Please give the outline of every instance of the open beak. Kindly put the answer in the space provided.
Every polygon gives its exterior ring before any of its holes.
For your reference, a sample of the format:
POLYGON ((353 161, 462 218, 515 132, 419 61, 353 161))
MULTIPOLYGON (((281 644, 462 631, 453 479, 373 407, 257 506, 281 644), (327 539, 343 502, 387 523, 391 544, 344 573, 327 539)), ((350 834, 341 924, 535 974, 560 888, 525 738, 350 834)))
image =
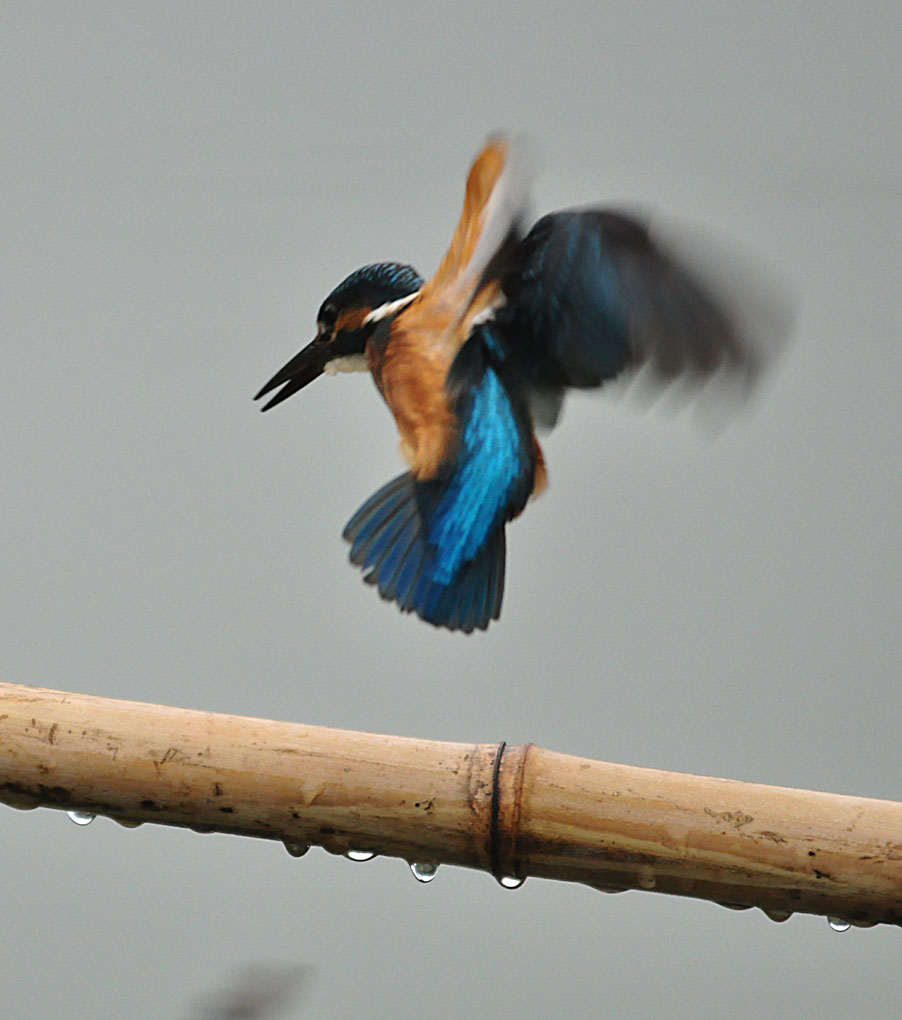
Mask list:
POLYGON ((316 338, 298 353, 273 376, 254 397, 255 401, 280 386, 284 387, 260 409, 265 411, 280 403, 323 374, 325 364, 329 359, 329 338, 324 335, 316 338))

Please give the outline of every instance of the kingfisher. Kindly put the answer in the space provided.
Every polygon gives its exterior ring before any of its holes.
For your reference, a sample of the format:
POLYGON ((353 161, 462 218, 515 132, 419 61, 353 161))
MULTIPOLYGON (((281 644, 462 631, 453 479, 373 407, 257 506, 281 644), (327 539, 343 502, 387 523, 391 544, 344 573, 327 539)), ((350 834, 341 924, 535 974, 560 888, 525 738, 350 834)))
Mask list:
POLYGON ((716 295, 679 259, 653 240, 647 224, 633 215, 600 207, 566 209, 548 214, 526 229, 530 175, 528 148, 519 138, 492 136, 484 145, 469 170, 462 209, 449 249, 429 281, 403 262, 379 262, 357 269, 328 295, 317 312, 317 335, 261 388, 255 400, 277 390, 261 410, 272 408, 325 373, 367 369, 395 421, 408 470, 379 489, 353 515, 342 533, 350 545, 350 559, 382 598, 440 628, 467 633, 486 629, 500 614, 504 585, 507 525, 547 486, 547 470, 535 429, 556 424, 566 390, 595 388, 642 365, 662 385, 683 377, 700 383, 720 369, 752 379, 760 369, 760 352, 746 340, 716 295))

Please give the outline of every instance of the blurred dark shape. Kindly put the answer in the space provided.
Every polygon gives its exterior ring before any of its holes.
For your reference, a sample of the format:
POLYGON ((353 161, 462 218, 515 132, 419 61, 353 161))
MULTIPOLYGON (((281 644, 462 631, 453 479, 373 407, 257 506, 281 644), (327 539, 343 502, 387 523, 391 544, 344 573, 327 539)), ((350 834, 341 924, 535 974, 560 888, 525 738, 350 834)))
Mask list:
POLYGON ((205 1001, 190 1014, 190 1020, 275 1020, 297 1015, 303 999, 310 989, 316 968, 307 964, 276 965, 270 964, 253 964, 234 972, 232 981, 221 990, 204 995, 205 1001))
MULTIPOLYGON (((693 417, 707 432, 720 432, 732 417, 754 408, 773 379, 778 363, 788 347, 800 300, 788 279, 763 259, 707 230, 657 214, 643 213, 640 218, 649 224, 649 234, 658 250, 673 264, 681 267, 722 316, 736 339, 737 358, 724 357, 718 365, 694 369, 690 363, 677 373, 664 372, 654 360, 637 363, 635 369, 607 385, 605 393, 625 395, 640 408, 656 407, 668 413, 678 413, 691 403, 693 417)), ((673 317, 668 319, 668 330, 680 327, 673 317)))

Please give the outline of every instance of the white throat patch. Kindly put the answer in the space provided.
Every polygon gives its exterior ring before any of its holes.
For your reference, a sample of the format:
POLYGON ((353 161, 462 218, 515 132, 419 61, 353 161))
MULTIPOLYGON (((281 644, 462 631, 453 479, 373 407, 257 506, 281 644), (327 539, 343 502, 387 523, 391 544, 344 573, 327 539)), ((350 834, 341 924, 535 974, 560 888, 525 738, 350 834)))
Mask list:
POLYGON ((323 369, 326 374, 333 375, 341 373, 360 372, 370 371, 365 354, 352 354, 350 355, 342 356, 329 361, 324 365, 323 369))

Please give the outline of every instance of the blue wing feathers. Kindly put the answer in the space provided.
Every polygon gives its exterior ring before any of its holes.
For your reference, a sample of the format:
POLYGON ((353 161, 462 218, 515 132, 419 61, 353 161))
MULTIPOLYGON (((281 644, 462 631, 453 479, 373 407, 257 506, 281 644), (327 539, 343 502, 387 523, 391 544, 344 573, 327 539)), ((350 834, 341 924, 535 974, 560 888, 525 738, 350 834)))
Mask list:
POLYGON ((547 215, 538 221, 524 240, 518 270, 507 282, 511 312, 506 320, 511 346, 528 360, 541 379, 555 381, 559 386, 593 387, 620 372, 629 357, 629 344, 622 291, 617 266, 603 238, 601 225, 595 215, 577 210, 547 215))
POLYGON ((487 536, 512 515, 510 502, 520 503, 513 511, 518 513, 526 499, 519 499, 527 477, 531 489, 531 440, 526 437, 503 385, 495 371, 490 368, 485 371, 481 383, 466 396, 467 405, 463 410, 461 445, 454 474, 426 515, 429 522, 429 541, 440 553, 437 579, 445 583, 458 572, 463 563, 473 559, 485 543, 487 536))
POLYGON ((495 325, 511 360, 518 361, 521 372, 550 410, 543 423, 554 424, 565 387, 596 387, 627 369, 648 363, 662 385, 684 372, 710 375, 723 364, 754 378, 761 359, 747 338, 739 336, 717 296, 679 260, 653 241, 645 224, 629 216, 603 209, 572 209, 543 216, 527 234, 503 282, 507 302, 495 325))

